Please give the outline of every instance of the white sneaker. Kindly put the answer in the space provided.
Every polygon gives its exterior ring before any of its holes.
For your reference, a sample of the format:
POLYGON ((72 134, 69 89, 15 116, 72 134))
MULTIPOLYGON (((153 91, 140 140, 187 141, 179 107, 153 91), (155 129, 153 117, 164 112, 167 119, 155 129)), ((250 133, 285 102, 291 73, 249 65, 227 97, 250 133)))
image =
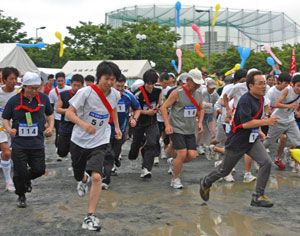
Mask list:
POLYGON ((154 157, 154 164, 156 167, 159 163, 159 157, 154 157))
POLYGON ((256 180, 256 177, 251 174, 253 173, 249 172, 246 172, 244 175, 244 176, 243 182, 246 183, 250 183, 256 180))
POLYGON ((179 189, 183 188, 183 184, 182 186, 180 178, 173 179, 172 177, 171 183, 171 187, 173 187, 175 189, 179 189))
POLYGON ((215 168, 221 164, 222 162, 222 160, 218 160, 220 161, 216 161, 214 164, 215 168))
POLYGON ((255 161, 254 162, 254 167, 257 172, 260 168, 259 164, 255 161))
POLYGON ((212 153, 210 148, 211 147, 206 145, 204 146, 205 156, 207 160, 212 160, 212 153))
POLYGON ((90 177, 85 171, 85 173, 87 177, 87 181, 85 182, 79 181, 77 187, 77 191, 79 196, 82 197, 88 192, 88 184, 90 181, 90 177))
POLYGON ((102 182, 102 189, 104 190, 108 190, 109 189, 109 185, 105 183, 102 182))
POLYGON ((235 181, 231 173, 225 177, 224 178, 225 181, 228 182, 235 182, 235 181))
POLYGON ((100 231, 101 227, 100 224, 100 220, 94 215, 89 216, 85 217, 82 225, 82 229, 87 229, 93 231, 100 231))
POLYGON ((161 152, 161 159, 167 159, 168 158, 167 153, 167 149, 165 149, 163 148, 161 152))
POLYGON ((11 182, 10 182, 6 184, 6 191, 10 192, 14 192, 15 190, 14 184, 11 182))
POLYGON ((203 146, 198 146, 197 149, 199 155, 205 154, 205 151, 203 146))
POLYGON ((173 175, 174 173, 174 168, 173 163, 174 159, 173 158, 169 158, 168 157, 167 162, 169 166, 169 168, 168 173, 173 175))
POLYGON ((152 173, 150 171, 149 172, 147 168, 143 168, 140 176, 142 178, 151 178, 152 177, 152 173))

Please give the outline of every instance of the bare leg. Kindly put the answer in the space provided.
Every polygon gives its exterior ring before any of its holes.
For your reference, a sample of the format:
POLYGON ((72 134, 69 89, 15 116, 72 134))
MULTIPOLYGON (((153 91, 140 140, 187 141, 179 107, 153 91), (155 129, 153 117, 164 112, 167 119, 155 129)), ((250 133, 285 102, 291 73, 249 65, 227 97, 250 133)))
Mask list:
POLYGON ((185 161, 187 157, 187 149, 179 149, 181 150, 177 150, 177 155, 176 160, 175 158, 173 162, 174 170, 174 174, 173 178, 175 179, 179 177, 182 167, 182 166, 185 161))
POLYGON ((278 146, 278 154, 277 158, 280 159, 281 159, 282 154, 286 145, 287 135, 285 134, 283 134, 280 136, 280 140, 278 146))
POLYGON ((245 164, 245 172, 251 172, 251 169, 252 159, 249 155, 245 154, 244 156, 245 164))
POLYGON ((97 207, 99 202, 102 190, 102 186, 101 188, 102 182, 101 176, 100 174, 96 172, 92 172, 91 181, 92 182, 89 199, 88 213, 95 213, 97 207))

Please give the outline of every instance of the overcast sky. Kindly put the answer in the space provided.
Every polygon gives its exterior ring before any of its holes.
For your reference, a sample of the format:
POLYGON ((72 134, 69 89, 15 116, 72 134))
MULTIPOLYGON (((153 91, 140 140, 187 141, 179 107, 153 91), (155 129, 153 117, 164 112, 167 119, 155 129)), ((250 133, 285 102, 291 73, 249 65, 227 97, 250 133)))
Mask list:
MULTIPOLYGON (((0 9, 4 11, 3 15, 13 17, 26 24, 22 29, 22 31, 26 31, 29 37, 35 37, 37 27, 46 26, 46 29, 38 31, 38 35, 43 38, 45 43, 54 43, 58 41, 54 35, 55 31, 60 31, 64 37, 68 32, 66 28, 68 26, 74 27, 79 25, 79 21, 90 21, 96 24, 105 23, 105 13, 122 8, 137 5, 151 5, 155 4, 160 5, 175 5, 176 1, 156 0, 98 0, 13 0, 2 0, 1 2, 0 9)), ((203 0, 199 1, 183 0, 181 2, 182 6, 187 5, 193 5, 207 7, 214 6, 218 3, 220 3, 222 8, 231 8, 255 10, 265 10, 270 11, 283 12, 286 14, 299 24, 300 24, 300 17, 299 13, 300 5, 300 0, 242 0, 203 0)))

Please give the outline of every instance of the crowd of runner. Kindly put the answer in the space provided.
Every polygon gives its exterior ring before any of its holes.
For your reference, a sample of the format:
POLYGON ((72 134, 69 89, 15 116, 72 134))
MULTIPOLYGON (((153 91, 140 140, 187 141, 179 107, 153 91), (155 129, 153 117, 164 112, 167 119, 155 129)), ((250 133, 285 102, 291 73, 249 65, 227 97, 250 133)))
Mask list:
POLYGON ((217 73, 209 75, 206 71, 195 69, 182 73, 177 77, 172 73, 164 72, 160 74, 152 69, 146 71, 142 79, 138 79, 128 89, 127 80, 115 63, 104 61, 97 68, 96 77, 90 75, 85 78, 79 74, 73 75, 69 81, 63 72, 49 76, 45 85, 38 74, 27 72, 22 76, 16 68, 10 67, 0 69, 0 110, 2 118, 0 124, 1 167, 5 178, 7 191, 18 194, 18 207, 27 208, 26 193, 33 191, 31 181, 45 174, 45 138, 55 133, 55 143, 58 162, 71 157, 72 166, 79 196, 86 196, 90 184, 88 212, 82 224, 83 229, 100 231, 100 221, 95 214, 100 198, 102 189, 108 190, 111 182, 111 176, 116 174, 121 165, 122 146, 130 136, 132 140, 128 158, 132 167, 139 165, 138 156, 142 156, 140 178, 152 178, 152 167, 163 161, 169 164, 170 186, 175 189, 184 188, 179 175, 185 170, 183 164, 194 160, 203 153, 207 159, 214 162, 215 167, 207 176, 200 178, 200 196, 205 201, 209 200, 210 188, 215 181, 222 180, 234 183, 235 164, 243 157, 245 161, 244 184, 256 181, 256 188, 251 200, 251 206, 272 207, 273 204, 265 194, 266 185, 270 175, 272 164, 276 165, 278 170, 289 169, 295 173, 299 172, 298 163, 290 155, 289 149, 300 148, 300 114, 299 110, 300 94, 300 72, 292 75, 286 72, 263 74, 259 69, 240 69, 225 77, 217 73), (13 178, 11 178, 11 168, 13 162, 13 178))

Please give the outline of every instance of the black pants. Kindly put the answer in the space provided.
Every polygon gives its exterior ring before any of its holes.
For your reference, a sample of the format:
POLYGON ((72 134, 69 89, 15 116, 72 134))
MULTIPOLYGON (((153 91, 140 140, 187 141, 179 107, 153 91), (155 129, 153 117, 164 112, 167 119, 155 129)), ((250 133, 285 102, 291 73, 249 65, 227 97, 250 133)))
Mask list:
POLYGON ((25 194, 27 189, 26 186, 29 181, 37 178, 43 175, 45 172, 46 167, 45 162, 45 154, 44 149, 24 149, 12 148, 13 163, 14 165, 13 170, 14 174, 13 181, 16 189, 15 193, 20 196, 25 194))
POLYGON ((53 120, 55 121, 54 126, 56 134, 55 139, 55 146, 57 149, 58 145, 58 136, 59 130, 60 120, 53 120))
POLYGON ((58 137, 57 148, 57 154, 61 157, 66 157, 70 150, 70 141, 72 133, 59 133, 58 137))
POLYGON ((144 134, 146 137, 146 141, 142 150, 143 160, 142 168, 146 168, 150 171, 152 170, 154 158, 159 152, 159 146, 157 142, 158 132, 158 128, 156 123, 151 125, 145 126, 135 127, 133 135, 133 140, 132 142, 130 151, 128 156, 130 160, 133 160, 137 159, 140 147, 143 145, 144 134))
MULTIPOLYGON (((165 130, 165 126, 164 122, 158 122, 159 133, 159 137, 161 137, 165 130)), ((165 138, 163 139, 163 143, 164 141, 165 146, 169 145, 170 142, 169 135, 165 134, 165 138)))

